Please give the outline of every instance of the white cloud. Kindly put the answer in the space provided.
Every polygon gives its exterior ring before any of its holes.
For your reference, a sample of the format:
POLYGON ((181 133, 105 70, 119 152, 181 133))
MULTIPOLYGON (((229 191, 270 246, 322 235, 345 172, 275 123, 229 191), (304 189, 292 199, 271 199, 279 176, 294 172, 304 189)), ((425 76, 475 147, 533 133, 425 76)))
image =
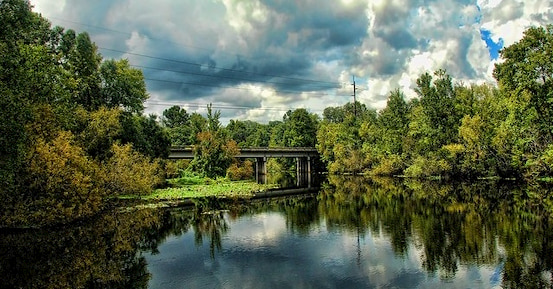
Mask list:
POLYGON ((32 0, 31 3, 34 7, 34 11, 37 11, 43 13, 47 15, 56 15, 62 12, 65 6, 66 0, 53 1, 49 0, 32 0))

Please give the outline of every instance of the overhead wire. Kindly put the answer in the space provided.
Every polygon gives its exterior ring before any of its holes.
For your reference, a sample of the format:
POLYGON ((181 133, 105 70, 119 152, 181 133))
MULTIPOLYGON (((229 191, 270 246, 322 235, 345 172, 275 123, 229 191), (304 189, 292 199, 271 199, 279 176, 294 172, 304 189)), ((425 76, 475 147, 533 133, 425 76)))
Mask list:
MULTIPOLYGON (((255 72, 251 71, 214 66, 208 66, 209 69, 228 72, 237 73, 242 75, 257 76, 257 78, 238 77, 226 75, 219 75, 193 72, 151 67, 135 64, 129 64, 137 68, 161 71, 212 78, 227 79, 241 81, 252 84, 259 83, 264 83, 272 85, 308 85, 317 89, 309 90, 281 90, 271 89, 272 92, 284 94, 299 93, 315 93, 319 95, 329 95, 331 94, 322 92, 324 90, 335 89, 343 87, 343 83, 312 79, 279 75, 275 74, 255 72), (261 79, 268 77, 276 79, 295 81, 297 83, 288 83, 261 79), (312 85, 322 85, 317 88, 312 85)), ((98 46, 98 49, 129 55, 193 66, 201 68, 207 66, 204 64, 190 61, 168 58, 140 53, 98 46)), ((214 85, 203 83, 174 80, 146 78, 144 80, 159 82, 215 88, 233 89, 240 90, 254 90, 254 88, 236 86, 214 85)), ((107 31, 125 35, 132 36, 132 33, 117 30, 100 26, 92 25, 56 17, 48 17, 56 20, 107 31)), ((294 108, 281 108, 238 106, 213 105, 214 108, 225 109, 247 109, 270 110, 287 111, 294 108)), ((191 48, 213 52, 215 50, 196 46, 185 45, 165 39, 158 39, 191 48)), ((157 102, 150 100, 147 105, 172 105, 175 103, 167 102, 157 102)), ((201 107, 204 105, 187 103, 176 103, 180 106, 201 107)), ((265 87, 260 90, 267 90, 265 87)), ((235 56, 240 54, 231 54, 235 56)), ((151 39, 153 38, 146 36, 151 39)), ((228 54, 230 53, 222 52, 228 54)))
MULTIPOLYGON (((268 77, 274 77, 284 79, 307 82, 322 83, 334 86, 330 88, 337 88, 341 86, 341 83, 321 80, 285 76, 267 73, 262 73, 236 69, 212 66, 208 68, 224 71, 244 73, 268 77)), ((201 67, 206 65, 205 64, 181 60, 148 55, 134 52, 102 47, 97 47, 103 50, 126 54, 138 56, 147 58, 167 61, 190 65, 201 67)), ((132 36, 132 33, 122 31, 100 26, 88 24, 76 21, 64 19, 57 17, 48 17, 48 18, 70 23, 84 26, 130 36, 132 36)), ((195 46, 185 45, 164 39, 158 39, 145 36, 154 40, 161 40, 176 44, 176 45, 188 47, 201 50, 213 51, 213 49, 195 46)), ((231 55, 240 55, 234 53, 231 55)))
MULTIPOLYGON (((224 68, 215 66, 209 66, 210 69, 232 72, 242 73, 261 76, 278 78, 290 80, 326 84, 334 86, 329 88, 338 88, 341 84, 337 82, 333 82, 318 80, 302 78, 298 78, 278 75, 263 73, 253 72, 245 70, 241 70, 228 68, 224 68)), ((102 47, 98 46, 99 49, 109 51, 125 54, 143 57, 152 59, 168 61, 183 64, 195 66, 199 67, 203 67, 206 65, 204 64, 187 61, 160 57, 143 54, 127 51, 102 47)), ((255 79, 251 81, 256 81, 255 79)))

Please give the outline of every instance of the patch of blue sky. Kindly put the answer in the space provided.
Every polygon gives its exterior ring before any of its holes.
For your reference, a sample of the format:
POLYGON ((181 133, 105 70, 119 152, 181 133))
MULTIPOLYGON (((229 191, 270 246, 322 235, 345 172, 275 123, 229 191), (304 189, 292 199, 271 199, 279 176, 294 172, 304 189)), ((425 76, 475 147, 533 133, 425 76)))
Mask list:
POLYGON ((484 40, 488 49, 490 56, 491 59, 494 60, 498 59, 499 55, 499 51, 503 48, 504 42, 502 38, 499 38, 497 42, 495 42, 492 38, 492 32, 488 30, 484 29, 481 28, 480 31, 481 39, 484 40))

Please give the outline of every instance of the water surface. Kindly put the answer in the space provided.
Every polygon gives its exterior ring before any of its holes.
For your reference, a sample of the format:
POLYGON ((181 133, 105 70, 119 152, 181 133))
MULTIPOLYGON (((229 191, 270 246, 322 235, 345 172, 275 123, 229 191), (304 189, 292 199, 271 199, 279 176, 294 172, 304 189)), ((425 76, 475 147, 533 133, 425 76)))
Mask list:
POLYGON ((332 177, 318 193, 242 202, 210 200, 200 201, 195 208, 156 209, 152 208, 121 208, 84 223, 58 229, 2 232, 0 243, 0 275, 4 281, 2 288, 552 288, 553 238, 550 193, 544 188, 492 182, 481 182, 472 184, 404 181, 389 179, 374 180, 332 177))

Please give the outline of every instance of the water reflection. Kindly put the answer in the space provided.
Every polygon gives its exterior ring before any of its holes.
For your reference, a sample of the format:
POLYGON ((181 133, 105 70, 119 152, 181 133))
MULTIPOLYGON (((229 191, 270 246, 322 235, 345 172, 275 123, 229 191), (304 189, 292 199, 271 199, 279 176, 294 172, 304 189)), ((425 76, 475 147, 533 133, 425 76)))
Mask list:
POLYGON ((451 288, 459 287, 548 288, 553 287, 553 237, 552 218, 553 202, 545 189, 538 186, 518 186, 508 183, 489 182, 465 183, 420 182, 396 179, 371 179, 331 176, 318 193, 242 202, 217 199, 200 200, 192 209, 120 209, 111 211, 88 222, 60 228, 5 232, 0 234, 0 288, 153 288, 230 287, 253 288, 303 288, 440 287, 446 285, 451 288))
POLYGON ((160 216, 157 212, 147 211, 137 211, 132 213, 122 214, 106 214, 89 222, 64 228, 53 228, 38 230, 31 230, 12 232, 1 232, 0 239, 0 272, 2 288, 147 288, 150 277, 144 257, 137 253, 137 248, 143 246, 148 231, 159 224, 160 216))

